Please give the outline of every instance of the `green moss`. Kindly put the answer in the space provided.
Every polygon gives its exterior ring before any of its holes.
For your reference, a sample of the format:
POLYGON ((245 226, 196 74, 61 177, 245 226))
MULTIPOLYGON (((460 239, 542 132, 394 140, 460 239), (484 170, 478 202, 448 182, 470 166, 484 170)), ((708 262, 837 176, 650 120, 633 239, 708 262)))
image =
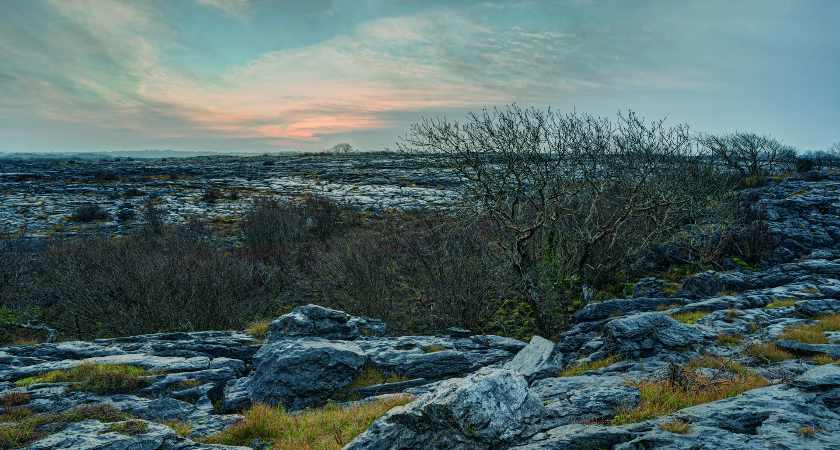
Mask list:
POLYGON ((740 268, 746 270, 751 271, 755 271, 756 267, 748 263, 739 257, 733 256, 729 258, 729 259, 740 268))

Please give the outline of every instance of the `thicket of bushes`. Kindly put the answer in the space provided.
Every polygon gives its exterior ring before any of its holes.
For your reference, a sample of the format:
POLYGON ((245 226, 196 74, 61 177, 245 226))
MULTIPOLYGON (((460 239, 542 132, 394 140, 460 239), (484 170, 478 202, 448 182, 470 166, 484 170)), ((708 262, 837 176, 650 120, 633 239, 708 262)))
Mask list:
POLYGON ((316 303, 386 320, 395 333, 428 333, 459 325, 479 332, 525 337, 536 332, 550 337, 563 330, 571 313, 589 301, 623 295, 634 280, 678 268, 682 272, 721 267, 734 260, 752 267, 772 249, 763 215, 755 206, 756 197, 735 190, 745 177, 770 175, 765 153, 751 153, 742 172, 705 144, 725 145, 730 140, 697 140, 685 126, 667 127, 660 121, 647 122, 630 113, 614 121, 583 115, 563 115, 515 107, 473 116, 467 123, 423 122, 413 129, 402 145, 409 151, 433 152, 462 174, 467 190, 463 205, 453 211, 392 212, 372 215, 312 197, 288 202, 259 198, 239 222, 239 239, 235 246, 203 225, 166 225, 165 214, 150 202, 143 212, 146 229, 123 237, 89 237, 54 241, 38 252, 0 249, 0 303, 21 317, 41 320, 59 329, 64 338, 88 338, 164 331, 243 328, 251 321, 277 316, 297 304, 316 303))

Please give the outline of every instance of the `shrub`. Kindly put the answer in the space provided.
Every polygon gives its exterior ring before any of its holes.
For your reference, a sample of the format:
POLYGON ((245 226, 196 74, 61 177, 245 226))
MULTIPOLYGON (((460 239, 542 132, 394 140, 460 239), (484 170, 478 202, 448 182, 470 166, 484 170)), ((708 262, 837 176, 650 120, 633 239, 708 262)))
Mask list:
POLYGON ((758 343, 756 344, 751 344, 745 348, 744 353, 749 356, 759 360, 765 363, 769 363, 778 362, 796 358, 793 354, 777 347, 775 343, 758 343))
POLYGON ((15 383, 19 386, 27 386, 39 383, 47 383, 70 382, 73 389, 92 392, 100 394, 114 394, 134 392, 146 385, 146 379, 150 374, 145 370, 139 367, 123 365, 113 365, 83 364, 69 369, 53 371, 38 376, 23 378, 15 383))
POLYGON ((679 375, 678 380, 671 378, 644 380, 634 384, 640 390, 640 403, 636 408, 620 410, 611 423, 618 425, 638 422, 669 414, 681 409, 738 395, 746 391, 768 385, 767 381, 763 378, 750 372, 735 373, 734 379, 716 380, 697 374, 693 370, 678 368, 679 375))
POLYGON ((110 218, 109 214, 103 208, 98 205, 92 204, 85 204, 77 207, 73 213, 68 219, 77 222, 92 222, 102 220, 106 220, 110 218))
POLYGON ((589 361, 567 367, 559 373, 559 377, 568 377, 577 376, 589 371, 592 371, 607 367, 619 361, 620 357, 616 355, 612 355, 603 359, 595 361, 589 361))
POLYGON ((394 407, 408 403, 411 399, 407 395, 364 403, 347 408, 336 405, 329 405, 323 408, 306 410, 297 414, 289 414, 280 408, 263 405, 256 405, 244 413, 244 420, 217 434, 205 439, 205 443, 233 445, 249 445, 255 440, 273 443, 274 448, 293 449, 315 448, 322 449, 340 449, 357 435, 365 430, 379 417, 394 407))
POLYGON ((521 294, 535 312, 535 324, 541 335, 550 336, 566 325, 568 312, 590 300, 593 289, 612 284, 619 270, 650 245, 668 238, 681 227, 695 219, 705 200, 718 194, 720 185, 715 166, 695 153, 696 147, 685 125, 665 126, 663 121, 647 121, 632 112, 620 114, 617 120, 576 113, 566 113, 513 106, 470 114, 465 122, 429 119, 413 125, 399 147, 406 151, 431 155, 447 163, 465 183, 466 204, 487 215, 500 231, 503 248, 519 280, 521 294), (574 295, 550 295, 541 279, 546 270, 574 295))
POLYGON ((5 395, 0 399, 0 403, 6 408, 10 408, 28 403, 31 398, 31 394, 26 392, 13 392, 5 395))
POLYGON ((690 312, 685 312, 672 314, 671 317, 675 320, 682 323, 689 324, 695 324, 701 319, 710 313, 703 311, 692 311, 690 312))

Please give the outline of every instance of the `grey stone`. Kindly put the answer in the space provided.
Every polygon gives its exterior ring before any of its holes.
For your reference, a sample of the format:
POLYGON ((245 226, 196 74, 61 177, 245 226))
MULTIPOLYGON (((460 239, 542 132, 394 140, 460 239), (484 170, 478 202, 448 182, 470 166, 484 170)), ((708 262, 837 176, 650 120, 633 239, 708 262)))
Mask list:
POLYGON ((672 305, 682 305, 686 303, 686 300, 681 298, 635 298, 631 299, 616 299, 599 302, 589 303, 575 313, 574 320, 578 322, 589 322, 612 318, 642 312, 655 311, 664 307, 669 307, 672 305))
POLYGON ((605 339, 607 351, 614 353, 632 355, 636 356, 650 354, 663 349, 680 349, 699 344, 711 337, 708 332, 696 326, 687 326, 662 313, 641 313, 608 322, 605 327, 605 339))
POLYGON ((583 376, 548 378, 535 382, 531 388, 532 392, 540 397, 548 412, 547 416, 555 425, 563 425, 577 422, 610 419, 615 415, 616 411, 622 408, 633 408, 639 403, 639 390, 629 385, 623 376, 583 376))
POLYGON ((320 404, 339 390, 350 384, 354 378, 361 370, 367 359, 361 348, 352 342, 330 341, 318 338, 281 340, 265 344, 255 356, 255 369, 248 382, 248 389, 252 401, 273 404, 281 404, 290 409, 295 410, 320 404))
POLYGON ((484 368, 466 378, 449 380, 442 383, 432 392, 407 405, 395 408, 377 421, 367 430, 346 446, 344 450, 375 449, 405 450, 421 448, 426 449, 481 449, 500 448, 505 444, 525 439, 536 432, 545 412, 540 400, 529 391, 527 381, 521 376, 509 370, 484 368))
POLYGON ((562 367, 562 355, 556 352, 555 343, 539 336, 534 335, 527 346, 518 352, 514 358, 503 366, 504 368, 515 371, 524 376, 531 382, 538 379, 556 375, 562 367))
POLYGON ((382 321, 352 316, 344 312, 311 304, 295 308, 292 312, 273 321, 270 326, 267 342, 272 342, 287 337, 295 337, 308 336, 342 340, 351 340, 363 336, 380 336, 385 334, 385 326, 382 321))

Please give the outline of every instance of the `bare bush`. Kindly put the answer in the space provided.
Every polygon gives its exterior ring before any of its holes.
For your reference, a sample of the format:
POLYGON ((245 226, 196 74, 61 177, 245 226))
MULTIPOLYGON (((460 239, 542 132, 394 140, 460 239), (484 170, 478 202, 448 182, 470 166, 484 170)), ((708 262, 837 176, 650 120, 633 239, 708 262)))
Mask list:
POLYGON ((78 222, 92 222, 102 220, 106 220, 110 218, 109 214, 101 206, 94 204, 85 204, 76 208, 72 215, 68 219, 78 222))
POLYGON ((699 138, 701 145, 718 158, 730 169, 737 172, 742 179, 749 178, 759 179, 779 169, 783 161, 795 158, 795 151, 791 148, 768 136, 763 136, 753 133, 739 132, 733 134, 720 136, 710 135, 699 138))
POLYGON ((351 225, 355 219, 355 214, 348 210, 343 210, 334 203, 321 197, 308 196, 300 199, 283 202, 278 200, 265 198, 257 199, 245 216, 241 224, 243 248, 251 255, 267 260, 280 261, 291 258, 297 254, 296 249, 304 243, 315 241, 323 241, 344 227, 351 225))
POLYGON ((158 235, 142 233, 115 240, 104 238, 90 238, 55 242, 41 257, 42 262, 34 281, 37 288, 30 298, 29 305, 41 307, 46 321, 60 330, 64 336, 88 338, 102 336, 129 335, 161 331, 221 329, 240 328, 251 318, 266 313, 279 289, 277 276, 265 267, 228 255, 224 249, 192 230, 183 229, 158 235))
POLYGON ((408 216, 392 215, 336 238, 315 257, 302 289, 308 293, 308 301, 330 305, 356 313, 385 319, 395 332, 434 332, 450 326, 459 326, 479 331, 485 330, 511 280, 509 267, 504 258, 500 258, 490 224, 475 222, 462 223, 450 217, 434 214, 408 216))
POLYGON ((666 127, 662 121, 648 122, 631 112, 619 116, 618 121, 582 114, 564 114, 515 106, 472 114, 464 123, 440 119, 427 119, 413 126, 400 145, 404 151, 430 153, 443 156, 466 183, 467 204, 475 205, 504 231, 503 243, 522 282, 523 292, 536 314, 539 332, 550 335, 564 325, 565 318, 600 284, 638 252, 692 220, 702 209, 707 199, 721 191, 722 180, 707 159, 701 158, 686 125, 666 127), (552 287, 541 281, 548 275, 552 287))

